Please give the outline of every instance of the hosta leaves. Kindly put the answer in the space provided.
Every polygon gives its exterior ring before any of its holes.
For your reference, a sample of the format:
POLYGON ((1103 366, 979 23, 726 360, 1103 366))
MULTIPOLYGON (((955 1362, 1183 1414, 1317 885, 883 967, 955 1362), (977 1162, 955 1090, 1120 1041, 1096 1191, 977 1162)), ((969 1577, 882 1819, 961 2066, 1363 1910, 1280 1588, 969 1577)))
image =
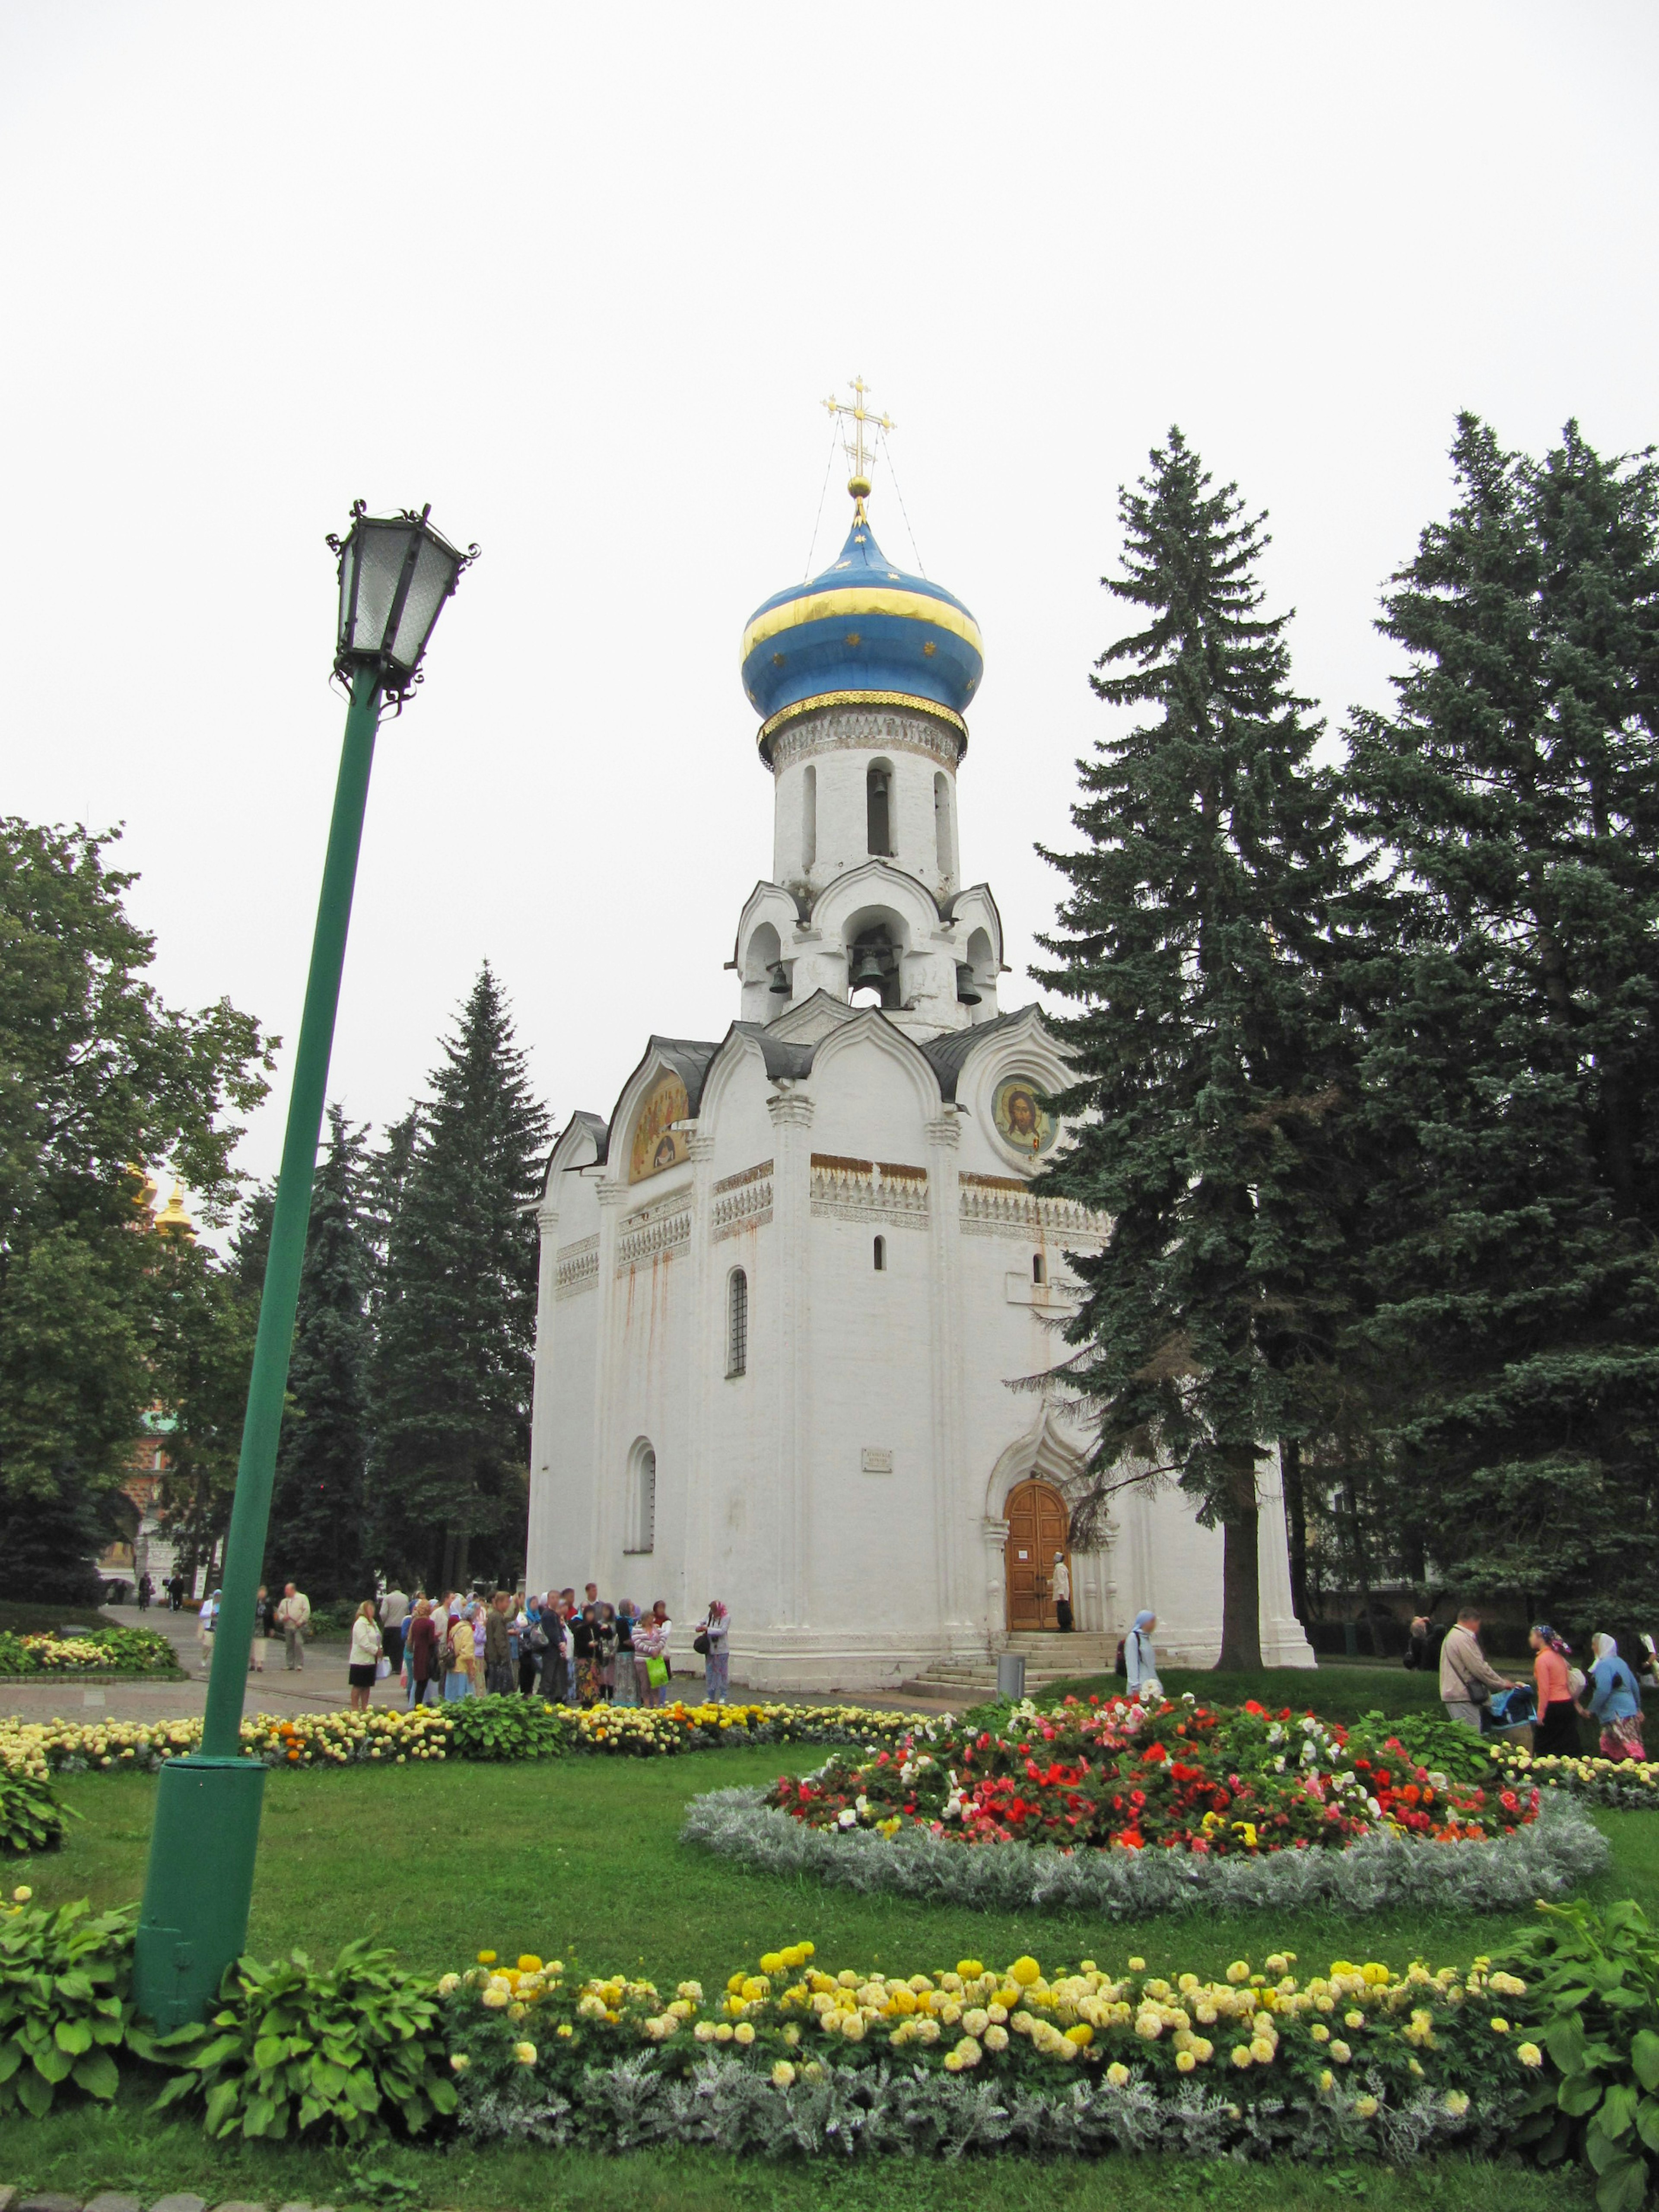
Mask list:
POLYGON ((90 2051, 77 2061, 73 2069, 72 2077, 76 2087, 91 2096, 106 2100, 114 2098, 118 2083, 118 2071, 114 2062, 106 2051, 100 2049, 90 2051))
POLYGON ((1638 2031, 1632 2041, 1631 2057, 1632 2069, 1643 2087, 1650 2092, 1659 2091, 1659 2035, 1651 2029, 1644 2028, 1638 2031))

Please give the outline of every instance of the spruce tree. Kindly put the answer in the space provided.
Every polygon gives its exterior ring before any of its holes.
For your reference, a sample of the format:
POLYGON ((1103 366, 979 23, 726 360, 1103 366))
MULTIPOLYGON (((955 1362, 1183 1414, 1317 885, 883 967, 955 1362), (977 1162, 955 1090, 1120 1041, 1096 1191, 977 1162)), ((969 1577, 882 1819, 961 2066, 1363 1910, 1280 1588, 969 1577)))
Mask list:
POLYGON ((1085 1295, 1066 1334, 1077 1348, 1059 1371, 1100 1422, 1091 1490, 1074 1511, 1074 1530, 1086 1540, 1122 1480, 1175 1478, 1224 1537, 1222 1666, 1259 1665, 1258 1465, 1281 1437, 1300 1433, 1300 1369, 1329 1351, 1341 1237, 1331 1124, 1344 1097, 1340 1029, 1323 1007, 1331 960, 1327 909, 1345 880, 1334 781, 1310 757, 1322 726, 1291 688, 1285 617, 1266 617, 1254 568, 1268 540, 1231 485, 1218 490, 1177 428, 1134 489, 1120 493, 1123 574, 1102 580, 1141 621, 1101 656, 1092 685, 1110 707, 1149 710, 1139 723, 1097 741, 1072 818, 1085 842, 1078 852, 1048 854, 1070 883, 1039 980, 1081 1009, 1054 1024, 1076 1073, 1054 1103, 1078 1123, 1077 1141, 1041 1181, 1111 1218, 1103 1249, 1071 1259, 1085 1295))
POLYGON ((329 1137, 316 1172, 266 1547, 265 1579, 273 1588, 291 1578, 317 1603, 372 1595, 374 1579, 366 1547, 370 1336, 368 1313, 371 1261, 362 1219, 366 1139, 335 1104, 329 1109, 329 1137))
POLYGON ((1443 1568, 1471 1589, 1516 1589, 1583 1627, 1650 1602, 1659 1547, 1659 473, 1649 454, 1602 460, 1572 423, 1541 465, 1503 449, 1487 426, 1464 415, 1453 448, 1456 501, 1385 595, 1381 627, 1408 655, 1394 714, 1356 714, 1350 734, 1356 821, 1380 858, 1370 903, 1367 1108, 1376 1177, 1364 1253, 1376 1300, 1364 1332, 1368 1352, 1407 1382, 1392 1432, 1397 1491, 1443 1568))
POLYGON ((534 1097, 505 1000, 487 963, 465 1005, 419 1114, 405 1172, 398 1179, 379 1313, 376 1369, 374 1496, 385 1559, 432 1588, 465 1583, 473 1569, 516 1575, 524 1559, 537 1269, 535 1235, 522 1210, 533 1195, 548 1131, 547 1114, 534 1097))

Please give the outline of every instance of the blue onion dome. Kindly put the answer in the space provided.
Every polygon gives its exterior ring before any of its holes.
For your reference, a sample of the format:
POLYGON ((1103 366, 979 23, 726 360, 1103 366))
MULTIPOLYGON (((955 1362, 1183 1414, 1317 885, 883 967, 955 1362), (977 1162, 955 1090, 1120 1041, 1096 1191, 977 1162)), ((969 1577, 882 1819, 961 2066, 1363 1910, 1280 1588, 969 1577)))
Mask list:
POLYGON ((850 534, 835 562, 815 578, 778 592, 763 603, 746 624, 742 644, 742 678, 747 697, 763 719, 759 739, 763 750, 775 727, 815 705, 863 703, 921 706, 966 732, 963 716, 983 675, 982 647, 978 626, 961 601, 936 584, 892 568, 877 544, 860 500, 850 534))

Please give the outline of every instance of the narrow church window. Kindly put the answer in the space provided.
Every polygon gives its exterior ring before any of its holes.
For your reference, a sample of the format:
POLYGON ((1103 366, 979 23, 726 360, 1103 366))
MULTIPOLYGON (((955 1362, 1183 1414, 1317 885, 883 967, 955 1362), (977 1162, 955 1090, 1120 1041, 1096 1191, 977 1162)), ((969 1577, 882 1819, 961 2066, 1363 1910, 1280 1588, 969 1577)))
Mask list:
POLYGON ((803 788, 801 844, 801 863, 804 872, 815 866, 817 835, 816 768, 809 763, 804 770, 803 788))
POLYGON ((742 1376, 746 1371, 748 1321, 748 1298, 746 1273, 738 1267, 731 1273, 728 1287, 727 1379, 742 1376))
POLYGON ((891 770, 885 763, 872 763, 866 772, 867 852, 873 855, 890 856, 892 852, 891 834, 891 770))
POLYGON ((878 1236, 873 1240, 873 1267, 875 1272, 884 1272, 886 1268, 886 1251, 884 1237, 878 1236))
POLYGON ((953 875, 951 828, 949 782, 945 775, 941 770, 934 775, 934 805, 937 865, 939 872, 943 878, 953 875))
POLYGON ((1042 1285, 1046 1281, 1046 1267, 1043 1255, 1040 1253, 1033 1255, 1032 1268, 1032 1280, 1035 1285, 1042 1285))
POLYGON ((653 1448, 643 1438, 635 1445, 632 1458, 631 1493, 629 1503, 629 1522, 624 1548, 627 1553, 648 1553, 653 1551, 656 1474, 656 1457, 653 1448))

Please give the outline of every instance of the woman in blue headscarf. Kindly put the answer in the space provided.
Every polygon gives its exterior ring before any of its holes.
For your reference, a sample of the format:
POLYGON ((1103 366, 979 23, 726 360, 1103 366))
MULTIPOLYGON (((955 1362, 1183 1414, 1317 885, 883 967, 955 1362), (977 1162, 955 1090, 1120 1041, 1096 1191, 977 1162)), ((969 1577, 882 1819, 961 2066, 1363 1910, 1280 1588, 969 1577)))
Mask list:
POLYGON ((1603 1632, 1592 1638, 1595 1657, 1586 1684, 1588 1705, 1584 1709, 1600 1727, 1600 1756, 1611 1760, 1644 1759, 1640 1687, 1630 1668, 1619 1655, 1615 1638, 1603 1632))
POLYGON ((1131 1698, 1154 1697, 1161 1696, 1152 1634, 1157 1624, 1155 1612, 1145 1609, 1137 1614, 1125 1647, 1126 1671, 1128 1693, 1131 1698))

